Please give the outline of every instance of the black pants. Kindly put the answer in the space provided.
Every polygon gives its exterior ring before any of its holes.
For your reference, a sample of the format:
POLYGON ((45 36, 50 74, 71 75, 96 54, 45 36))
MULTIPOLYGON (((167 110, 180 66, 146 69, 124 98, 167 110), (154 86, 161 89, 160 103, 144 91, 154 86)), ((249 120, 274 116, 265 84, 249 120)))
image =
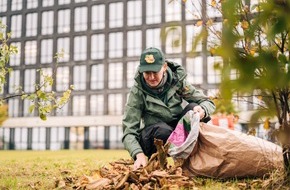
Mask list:
POLYGON ((165 144, 168 138, 175 128, 178 122, 189 110, 193 110, 193 108, 198 104, 194 103, 189 103, 183 110, 178 119, 175 120, 169 123, 161 122, 145 127, 141 132, 140 138, 139 142, 145 155, 146 155, 149 159, 152 154, 156 152, 156 148, 154 144, 154 138, 160 139, 163 140, 163 144, 165 144))

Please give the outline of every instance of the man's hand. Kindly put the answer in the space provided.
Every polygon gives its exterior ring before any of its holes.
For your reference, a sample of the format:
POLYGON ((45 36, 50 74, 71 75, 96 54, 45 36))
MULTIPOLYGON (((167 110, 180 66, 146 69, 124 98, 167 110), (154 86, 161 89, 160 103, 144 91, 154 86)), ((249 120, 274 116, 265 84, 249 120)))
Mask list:
POLYGON ((147 164, 147 158, 145 154, 143 153, 139 153, 136 155, 136 159, 134 163, 134 170, 135 170, 142 166, 145 167, 147 164))
POLYGON ((200 120, 204 118, 205 116, 205 111, 204 110, 201 106, 197 105, 199 106, 195 106, 193 109, 194 113, 198 113, 200 117, 200 120))

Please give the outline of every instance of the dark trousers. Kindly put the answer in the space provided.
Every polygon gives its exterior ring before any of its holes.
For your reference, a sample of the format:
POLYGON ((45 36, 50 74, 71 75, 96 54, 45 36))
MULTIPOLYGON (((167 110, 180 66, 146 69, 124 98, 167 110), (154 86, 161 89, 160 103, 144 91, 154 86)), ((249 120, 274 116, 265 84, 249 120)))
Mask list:
POLYGON ((175 120, 169 123, 161 122, 145 127, 141 132, 140 138, 139 142, 145 155, 149 158, 150 158, 152 154, 156 152, 156 148, 154 144, 154 138, 163 140, 163 144, 165 144, 168 138, 175 128, 178 122, 189 110, 193 110, 193 108, 198 104, 194 103, 189 103, 183 110, 178 119, 175 120))

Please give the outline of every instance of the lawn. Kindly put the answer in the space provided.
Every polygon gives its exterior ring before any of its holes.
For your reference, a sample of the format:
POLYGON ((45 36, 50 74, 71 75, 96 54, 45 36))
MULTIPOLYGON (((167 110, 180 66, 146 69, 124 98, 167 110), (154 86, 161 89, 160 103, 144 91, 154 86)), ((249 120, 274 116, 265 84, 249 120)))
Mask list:
MULTIPOLYGON (((6 190, 43 189, 47 190, 52 189, 56 189, 55 185, 57 181, 61 180, 65 177, 79 178, 85 175, 91 175, 93 171, 97 170, 101 167, 108 165, 108 163, 122 158, 129 159, 129 154, 123 150, 63 150, 59 151, 0 151, 0 190, 6 190)), ((197 178, 192 179, 196 185, 193 189, 228 189, 232 190, 239 189, 261 189, 262 181, 263 180, 255 179, 233 180, 221 181, 210 179, 197 178)))

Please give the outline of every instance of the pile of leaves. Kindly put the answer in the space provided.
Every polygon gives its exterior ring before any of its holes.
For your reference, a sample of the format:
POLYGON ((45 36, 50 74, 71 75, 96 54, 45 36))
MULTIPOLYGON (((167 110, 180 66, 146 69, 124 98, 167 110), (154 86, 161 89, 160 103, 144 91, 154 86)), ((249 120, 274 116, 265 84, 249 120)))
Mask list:
POLYGON ((177 162, 173 165, 168 165, 167 155, 169 144, 165 144, 164 147, 162 140, 155 139, 155 144, 157 148, 157 152, 152 155, 147 165, 136 170, 133 170, 134 161, 129 159, 127 160, 123 159, 109 163, 109 165, 102 167, 94 172, 91 176, 71 177, 66 177, 61 180, 56 180, 56 188, 64 188, 68 187, 76 189, 130 189, 134 190, 145 189, 180 189, 191 188, 195 186, 193 180, 183 175, 181 166, 182 162, 177 162))

